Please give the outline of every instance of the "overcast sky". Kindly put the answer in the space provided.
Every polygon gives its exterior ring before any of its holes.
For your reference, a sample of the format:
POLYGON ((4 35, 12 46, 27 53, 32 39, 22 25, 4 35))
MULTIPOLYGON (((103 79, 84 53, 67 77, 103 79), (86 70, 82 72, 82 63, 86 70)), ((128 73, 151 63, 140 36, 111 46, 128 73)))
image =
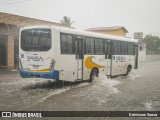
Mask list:
POLYGON ((120 26, 124 26, 128 31, 132 33, 134 32, 155 33, 160 33, 160 0, 25 0, 0 0, 0 12, 4 12, 18 15, 30 17, 49 21, 58 22, 62 19, 63 16, 68 16, 74 21, 75 21, 73 25, 72 26, 77 28, 80 29, 85 29, 93 27, 101 27, 120 26), (13 2, 20 2, 22 3, 8 4, 13 2))

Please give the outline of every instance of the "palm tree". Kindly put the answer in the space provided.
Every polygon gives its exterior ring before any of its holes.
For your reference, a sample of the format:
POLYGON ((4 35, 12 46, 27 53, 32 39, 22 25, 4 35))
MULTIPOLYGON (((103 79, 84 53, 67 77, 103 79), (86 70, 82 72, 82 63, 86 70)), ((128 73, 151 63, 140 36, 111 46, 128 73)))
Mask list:
POLYGON ((70 17, 65 16, 61 19, 63 20, 60 20, 61 24, 64 25, 71 27, 71 26, 74 22, 75 21, 71 21, 70 17))

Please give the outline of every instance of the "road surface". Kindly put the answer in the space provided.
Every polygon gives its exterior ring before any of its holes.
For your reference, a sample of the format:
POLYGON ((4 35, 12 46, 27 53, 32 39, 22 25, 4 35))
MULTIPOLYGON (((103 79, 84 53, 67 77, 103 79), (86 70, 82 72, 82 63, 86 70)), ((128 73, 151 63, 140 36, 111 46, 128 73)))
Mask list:
MULTIPOLYGON (((160 61, 154 62, 148 62, 140 63, 139 70, 133 70, 127 77, 121 76, 112 79, 108 79, 104 76, 100 75, 93 83, 88 83, 87 81, 79 83, 60 82, 56 82, 52 80, 40 79, 34 79, 36 78, 28 79, 24 79, 20 78, 18 74, 10 74, 0 75, 0 110, 3 111, 15 111, 13 110, 20 111, 147 111, 160 111, 160 61)), ((86 118, 90 120, 95 119, 101 120, 112 119, 118 120, 123 119, 121 118, 86 118)), ((150 118, 140 118, 143 119, 152 119, 150 118)), ((62 118, 65 119, 73 119, 71 118, 62 118)), ((77 119, 85 119, 83 118, 74 118, 77 119)), ((159 118, 151 118, 155 120, 159 118)), ((61 118, 53 118, 56 119, 63 119, 61 118)), ((130 118, 135 120, 137 118, 130 118)), ((128 120, 128 118, 122 118, 128 120)))

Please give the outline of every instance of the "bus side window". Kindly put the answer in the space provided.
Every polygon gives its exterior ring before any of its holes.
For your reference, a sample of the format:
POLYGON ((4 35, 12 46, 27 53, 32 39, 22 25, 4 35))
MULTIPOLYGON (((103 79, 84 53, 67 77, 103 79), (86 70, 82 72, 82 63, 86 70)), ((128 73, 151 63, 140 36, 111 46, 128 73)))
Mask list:
POLYGON ((61 34, 61 41, 60 39, 61 43, 61 54, 73 54, 74 52, 73 45, 74 47, 73 36, 71 35, 65 34, 61 34))
POLYGON ((131 51, 132 51, 131 55, 134 55, 134 45, 135 44, 131 43, 131 51))
POLYGON ((125 55, 129 54, 128 53, 128 46, 127 42, 124 42, 125 51, 125 55))
POLYGON ((107 48, 108 59, 111 59, 111 54, 112 56, 111 51, 112 53, 111 49, 112 51, 111 42, 110 42, 106 45, 108 45, 107 48))
POLYGON ((112 54, 117 55, 118 51, 117 50, 117 41, 114 41, 114 53, 112 54))
POLYGON ((137 50, 137 46, 134 42, 133 44, 133 55, 136 55, 137 50))
POLYGON ((130 43, 128 41, 128 55, 132 54, 131 53, 130 48, 130 43))
POLYGON ((85 54, 94 54, 94 47, 95 49, 94 44, 94 38, 86 37, 85 42, 85 54))
POLYGON ((129 55, 133 55, 134 53, 133 49, 134 51, 133 43, 128 42, 128 53, 129 55))
POLYGON ((67 35, 67 48, 68 52, 67 50, 68 54, 73 54, 74 53, 73 50, 73 39, 72 35, 67 35))
POLYGON ((95 40, 95 54, 104 54, 103 47, 103 39, 97 38, 95 40))
POLYGON ((121 51, 122 55, 125 55, 125 42, 121 42, 121 51))
POLYGON ((111 47, 110 45, 111 49, 111 55, 114 55, 114 42, 111 42, 111 47))
POLYGON ((105 59, 107 59, 108 51, 108 45, 106 40, 104 40, 104 49, 105 59))
POLYGON ((66 35, 65 34, 61 34, 61 54, 63 54, 67 53, 67 48, 66 43, 67 45, 66 35))
POLYGON ((119 41, 117 41, 117 55, 121 55, 121 42, 119 41))

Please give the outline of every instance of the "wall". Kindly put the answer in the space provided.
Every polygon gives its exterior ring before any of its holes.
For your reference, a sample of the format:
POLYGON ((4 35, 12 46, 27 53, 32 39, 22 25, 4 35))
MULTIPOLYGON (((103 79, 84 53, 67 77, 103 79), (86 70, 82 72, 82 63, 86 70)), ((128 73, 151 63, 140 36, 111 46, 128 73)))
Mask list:
POLYGON ((18 35, 18 31, 20 31, 14 28, 15 29, 10 28, 12 29, 7 29, 3 28, 5 29, 0 29, 0 35, 6 35, 7 37, 7 44, 6 49, 7 53, 6 51, 7 56, 6 54, 7 59, 6 57, 7 61, 7 65, 9 68, 13 68, 14 66, 14 36, 17 36, 18 35))
POLYGON ((146 61, 160 61, 160 52, 152 51, 148 51, 145 53, 147 53, 146 57, 146 61))
POLYGON ((0 23, 10 24, 20 26, 25 26, 40 25, 50 25, 61 26, 59 25, 63 26, 59 23, 58 23, 47 21, 37 19, 21 16, 11 14, 5 13, 0 12, 0 23))
MULTIPOLYGON (((11 68, 15 67, 14 66, 14 44, 15 36, 17 37, 19 33, 19 27, 28 26, 45 25, 64 26, 59 23, 58 23, 47 21, 31 18, 26 17, 22 16, 15 15, 6 13, 0 12, 0 35, 6 35, 7 37, 7 44, 6 48, 7 52, 6 51, 7 61, 7 66, 11 68)), ((64 27, 66 27, 65 25, 64 27)))
POLYGON ((119 36, 125 37, 126 36, 126 32, 122 29, 118 29, 116 30, 95 30, 90 32, 94 32, 99 33, 110 35, 119 36))
POLYGON ((146 61, 146 49, 145 49, 141 51, 139 51, 139 57, 138 55, 139 59, 139 62, 146 61))

